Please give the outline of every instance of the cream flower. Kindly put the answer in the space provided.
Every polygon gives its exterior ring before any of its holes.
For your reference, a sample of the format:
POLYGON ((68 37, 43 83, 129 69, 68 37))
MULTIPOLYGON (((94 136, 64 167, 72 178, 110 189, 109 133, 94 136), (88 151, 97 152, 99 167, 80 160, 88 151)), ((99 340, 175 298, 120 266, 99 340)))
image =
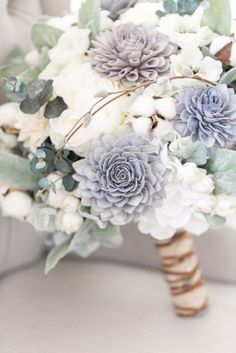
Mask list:
POLYGON ((63 31, 66 31, 71 28, 72 25, 77 23, 77 16, 74 14, 70 14, 62 17, 52 17, 47 21, 47 25, 54 27, 63 31))
POLYGON ((147 26, 156 25, 159 21, 159 19, 157 15, 156 16, 156 11, 162 9, 162 5, 157 3, 149 2, 148 1, 144 3, 137 3, 134 7, 129 9, 120 16, 120 20, 116 23, 121 23, 119 22, 126 23, 131 22, 137 25, 144 24, 149 25, 147 26))
POLYGON ((169 36, 171 42, 175 43, 182 48, 194 45, 200 47, 210 44, 213 39, 216 35, 209 28, 205 26, 201 27, 200 16, 196 13, 190 16, 190 15, 181 16, 177 14, 170 14, 165 16, 160 19, 159 26, 159 30, 169 36))
POLYGON ((75 62, 77 66, 84 60, 84 55, 88 48, 90 43, 89 38, 90 31, 87 29, 80 29, 76 26, 74 26, 69 29, 60 37, 56 46, 52 49, 49 52, 50 63, 48 65, 40 75, 40 78, 47 79, 52 79, 58 75, 63 68, 67 67, 70 63, 75 62))
POLYGON ((19 142, 23 142, 26 147, 30 149, 30 151, 34 152, 36 148, 42 144, 48 136, 49 130, 49 120, 44 118, 44 106, 39 111, 34 114, 25 114, 19 110, 16 116, 16 120, 15 127, 20 130, 18 140, 19 142))
MULTIPOLYGON (((69 65, 59 76, 55 78, 54 85, 54 90, 57 95, 62 96, 69 109, 63 112, 59 119, 50 119, 50 137, 57 148, 63 144, 66 135, 78 120, 81 117, 87 112, 98 99, 94 97, 97 92, 104 90, 109 92, 117 89, 117 86, 110 81, 100 77, 97 73, 93 71, 89 63, 85 63, 80 66, 69 65)), ((122 98, 111 103, 105 107, 94 116, 87 127, 81 127, 66 145, 67 148, 72 150, 79 154, 82 153, 93 140, 98 138, 101 133, 110 132, 117 130, 121 123, 122 113, 122 98)), ((101 107, 101 104, 95 108, 101 107)))
POLYGON ((182 75, 192 77, 195 73, 203 78, 213 81, 218 81, 223 71, 221 62, 210 57, 204 57, 199 48, 190 46, 183 49, 180 54, 171 56, 171 71, 172 75, 182 75))

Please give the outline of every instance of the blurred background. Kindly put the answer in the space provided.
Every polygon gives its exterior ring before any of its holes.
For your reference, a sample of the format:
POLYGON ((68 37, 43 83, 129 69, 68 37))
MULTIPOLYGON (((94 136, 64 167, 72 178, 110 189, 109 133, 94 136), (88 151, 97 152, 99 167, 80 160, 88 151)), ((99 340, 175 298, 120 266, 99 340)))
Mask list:
MULTIPOLYGON (((2 64, 5 58, 16 44, 20 45, 25 50, 30 48, 30 28, 32 23, 36 21, 39 16, 46 15, 59 16, 68 12, 71 6, 76 7, 81 0, 30 0, 0 0, 0 33, 4 33, 0 38, 0 64, 2 64)), ((43 240, 43 236, 34 232, 31 226, 6 218, 0 217, 0 274, 7 270, 22 265, 30 263, 42 256, 44 249, 43 240)), ((236 259, 235 255, 236 241, 236 233, 226 227, 219 230, 211 231, 204 236, 196 237, 196 244, 202 265, 203 272, 206 277, 231 282, 236 282, 236 259)), ((118 249, 100 249, 93 257, 109 259, 115 261, 119 261, 154 267, 158 267, 157 251, 154 246, 153 238, 140 234, 134 225, 123 228, 124 242, 122 247, 118 249)), ((236 1, 232 0, 232 7, 233 17, 236 18, 236 1)), ((0 100, 2 103, 4 98, 0 96, 0 100)))

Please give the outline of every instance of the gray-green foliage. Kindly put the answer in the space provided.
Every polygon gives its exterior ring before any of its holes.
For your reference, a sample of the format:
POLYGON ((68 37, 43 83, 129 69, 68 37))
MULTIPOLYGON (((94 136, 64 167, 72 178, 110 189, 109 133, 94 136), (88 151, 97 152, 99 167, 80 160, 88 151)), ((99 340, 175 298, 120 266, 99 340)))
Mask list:
POLYGON ((11 187, 16 189, 25 190, 33 190, 37 188, 38 178, 32 173, 30 169, 29 160, 12 154, 0 153, 0 180, 4 182, 11 187))
POLYGON ((207 26, 213 31, 221 35, 229 35, 231 31, 231 22, 232 18, 231 11, 230 0, 208 0, 208 5, 203 14, 202 21, 202 25, 206 25, 207 26))
POLYGON ((33 43, 36 49, 40 52, 41 52, 42 48, 46 48, 50 49, 54 47, 57 43, 58 40, 63 33, 62 31, 54 27, 50 26, 45 23, 37 23, 32 26, 31 37, 33 43))
POLYGON ((236 67, 233 67, 233 68, 226 72, 222 77, 220 81, 220 83, 229 85, 236 80, 236 67))
POLYGON ((210 228, 214 229, 219 227, 223 225, 226 221, 226 218, 224 217, 222 217, 218 215, 212 215, 206 214, 205 216, 210 228))
POLYGON ((54 219, 56 214, 56 210, 50 207, 46 206, 42 204, 38 204, 32 208, 27 218, 27 221, 31 224, 32 224, 35 229, 39 231, 48 232, 52 232, 54 229, 54 219))
POLYGON ((157 13, 158 16, 161 17, 165 16, 167 14, 177 13, 181 15, 182 16, 186 15, 190 15, 194 13, 201 3, 201 0, 176 0, 178 1, 172 0, 165 0, 163 3, 163 5, 164 11, 158 10, 157 13))
POLYGON ((79 11, 79 17, 78 19, 80 28, 88 28, 91 32, 92 39, 93 39, 99 34, 100 28, 100 0, 85 0, 82 4, 79 11))
POLYGON ((0 77, 4 77, 7 78, 11 77, 16 76, 22 72, 27 69, 28 65, 25 61, 25 54, 19 47, 15 47, 7 57, 5 60, 4 64, 0 67, 0 77))
POLYGON ((208 153, 206 148, 200 141, 192 142, 191 139, 187 138, 183 138, 182 140, 181 138, 182 143, 178 140, 170 145, 170 150, 172 150, 174 155, 179 158, 184 162, 190 162, 195 163, 195 164, 200 166, 205 165, 208 159, 208 153), (173 148, 175 144, 177 145, 173 150, 173 148))
POLYGON ((99 228, 97 224, 91 220, 86 219, 83 224, 79 230, 74 236, 64 239, 62 243, 58 244, 52 249, 47 258, 45 272, 47 273, 56 266, 59 261, 70 252, 74 252, 82 257, 87 257, 93 252, 97 250, 99 246, 103 246, 115 248, 121 245, 123 240, 120 231, 119 227, 108 223, 106 228, 104 229, 99 228))
POLYGON ((59 117, 62 113, 62 112, 68 108, 68 107, 64 101, 63 98, 58 96, 58 97, 55 98, 47 103, 44 114, 45 118, 49 119, 53 119, 59 117))
POLYGON ((232 150, 224 149, 211 149, 211 157, 206 167, 208 173, 213 174, 213 179, 215 186, 215 192, 216 194, 236 192, 236 151, 232 150))

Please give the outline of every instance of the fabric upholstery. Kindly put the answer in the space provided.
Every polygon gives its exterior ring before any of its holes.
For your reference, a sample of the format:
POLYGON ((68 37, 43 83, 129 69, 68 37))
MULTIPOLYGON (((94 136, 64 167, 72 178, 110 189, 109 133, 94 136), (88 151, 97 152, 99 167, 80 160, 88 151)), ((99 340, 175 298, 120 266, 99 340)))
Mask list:
POLYGON ((236 321, 236 286, 217 283, 208 283, 210 298, 210 310, 205 316, 196 318, 182 319, 175 316, 164 280, 160 274, 155 271, 137 267, 119 265, 102 262, 80 261, 64 261, 52 272, 47 277, 43 273, 43 264, 36 267, 3 279, 0 283, 0 353, 7 353, 156 353, 170 353, 174 352, 189 353, 236 353, 235 331, 236 321))

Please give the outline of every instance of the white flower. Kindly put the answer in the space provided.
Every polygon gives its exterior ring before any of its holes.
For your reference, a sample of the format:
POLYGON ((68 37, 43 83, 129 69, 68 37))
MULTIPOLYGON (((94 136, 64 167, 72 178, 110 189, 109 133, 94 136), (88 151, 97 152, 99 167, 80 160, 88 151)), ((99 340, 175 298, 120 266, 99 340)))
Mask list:
POLYGON ((40 75, 40 78, 47 79, 53 78, 57 76, 63 68, 67 67, 70 63, 75 62, 78 67, 84 59, 84 55, 90 44, 89 37, 90 31, 87 29, 80 29, 76 26, 73 26, 63 34, 59 39, 56 46, 49 51, 50 63, 40 75))
POLYGON ((0 106, 0 143, 2 142, 6 147, 10 148, 14 148, 17 144, 17 137, 12 134, 10 134, 6 133, 4 128, 10 128, 14 127, 16 120, 17 104, 13 103, 7 103, 0 106))
POLYGON ((171 56, 171 71, 172 75, 183 75, 192 76, 196 74, 203 78, 213 81, 218 81, 223 71, 221 62, 210 57, 204 57, 199 48, 194 46, 190 46, 183 49, 180 54, 171 56))
POLYGON ((228 36, 217 36, 212 42, 210 46, 210 53, 213 55, 215 55, 221 50, 228 44, 232 42, 232 38, 228 36))
POLYGON ((72 25, 77 23, 77 16, 74 14, 70 14, 62 17, 52 17, 47 21, 47 25, 54 27, 63 31, 66 31, 71 28, 72 25))
POLYGON ((198 168, 195 163, 187 163, 178 168, 178 175, 179 179, 187 185, 194 191, 201 193, 211 193, 214 189, 214 183, 212 179, 206 174, 206 170, 198 168))
POLYGON ((20 130, 19 134, 18 141, 24 142, 25 146, 29 148, 31 152, 36 150, 35 149, 42 144, 48 136, 49 130, 49 120, 44 118, 44 106, 39 111, 34 114, 25 114, 19 110, 16 115, 16 120, 15 127, 20 130))
POLYGON ((82 225, 83 223, 83 217, 78 213, 60 211, 57 213, 56 220, 56 227, 58 231, 64 232, 68 235, 70 235, 77 232, 82 225))
MULTIPOLYGON (((80 66, 69 65, 54 81, 54 90, 57 95, 62 96, 69 109, 63 112, 59 118, 55 119, 50 119, 50 136, 53 142, 57 147, 61 146, 64 142, 66 135, 78 120, 81 117, 90 110, 93 104, 99 100, 94 97, 96 93, 103 90, 108 91, 112 91, 117 90, 117 86, 109 80, 100 77, 97 73, 93 71, 89 63, 85 63, 80 66)), ((67 142, 66 147, 74 151, 79 154, 83 152, 88 145, 102 133, 115 131, 120 126, 122 117, 122 98, 109 104, 95 115, 87 127, 81 127, 71 139, 67 142)), ((102 105, 96 105, 96 109, 102 105)))
POLYGON ((32 206, 32 201, 31 197, 27 194, 23 192, 19 191, 12 191, 7 194, 1 201, 1 205, 2 211, 4 216, 7 216, 14 217, 20 220, 24 220, 26 218, 30 211, 32 206))
POLYGON ((226 217, 236 212, 236 198, 230 195, 219 195, 216 197, 215 214, 216 214, 223 217, 226 217))
POLYGON ((152 25, 156 25, 159 21, 159 19, 157 15, 156 16, 156 11, 162 9, 162 7, 161 3, 159 4, 146 1, 148 2, 142 3, 137 3, 134 7, 129 9, 120 16, 120 20, 116 22, 118 23, 122 22, 123 23, 131 22, 137 25, 144 24, 151 26, 152 25))
POLYGON ((165 34, 169 36, 171 42, 176 44, 182 48, 194 45, 200 47, 205 46, 211 43, 213 39, 216 35, 206 26, 201 27, 200 18, 197 14, 181 16, 177 14, 170 14, 161 18, 159 24, 160 28, 158 29, 165 34))

